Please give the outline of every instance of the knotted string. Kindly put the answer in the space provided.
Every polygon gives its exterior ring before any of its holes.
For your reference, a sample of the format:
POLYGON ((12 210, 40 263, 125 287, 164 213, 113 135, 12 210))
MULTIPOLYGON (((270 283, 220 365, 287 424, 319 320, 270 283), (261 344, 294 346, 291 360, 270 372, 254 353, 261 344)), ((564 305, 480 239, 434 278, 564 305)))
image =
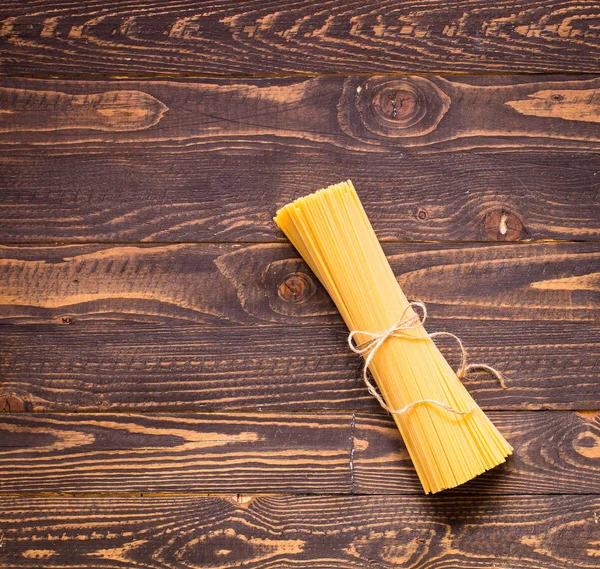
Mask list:
POLYGON ((368 376, 369 367, 377 350, 383 345, 388 338, 393 337, 414 340, 432 339, 438 337, 445 336, 450 337, 457 341, 461 352, 461 360, 459 368, 456 372, 458 378, 462 380, 467 376, 470 371, 483 370, 495 376, 502 388, 506 390, 506 385, 502 374, 494 368, 485 364, 467 364, 467 355, 462 341, 454 334, 447 332, 436 332, 422 336, 414 336, 401 332, 405 330, 416 329, 424 324, 427 318, 427 307, 422 301, 413 301, 406 306, 397 322, 389 329, 381 333, 375 333, 367 331, 353 330, 348 337, 348 343, 351 350, 365 358, 363 373, 363 380, 370 394, 374 396, 385 410, 394 415, 402 415, 420 404, 436 406, 460 416, 470 415, 478 406, 474 403, 468 411, 457 410, 442 402, 431 399, 423 399, 415 401, 397 410, 388 406, 376 387, 370 380, 368 376), (354 342, 355 336, 360 334, 372 338, 358 346, 354 342), (421 317, 415 313, 407 318, 407 312, 416 307, 420 308, 422 312, 421 317))

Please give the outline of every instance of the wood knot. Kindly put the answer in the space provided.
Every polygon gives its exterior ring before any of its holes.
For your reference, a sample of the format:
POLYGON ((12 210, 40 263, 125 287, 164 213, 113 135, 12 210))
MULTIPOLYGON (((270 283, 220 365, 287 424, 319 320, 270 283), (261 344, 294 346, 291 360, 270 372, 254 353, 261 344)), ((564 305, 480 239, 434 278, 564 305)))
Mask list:
POLYGON ((398 137, 421 136, 434 130, 450 106, 450 99, 430 80, 420 77, 397 78, 383 77, 375 77, 368 80, 356 91, 355 100, 356 108, 365 128, 373 133, 387 137, 398 137))
POLYGON ((295 272, 287 275, 285 279, 278 285, 278 293, 279 297, 288 302, 296 304, 305 302, 311 298, 316 292, 316 287, 310 276, 304 273, 295 272))
POLYGON ((495 210, 486 215, 485 222, 485 234, 488 239, 496 241, 514 241, 520 239, 524 231, 524 227, 522 222, 516 214, 500 209, 502 210, 495 210))
POLYGON ((597 459, 600 458, 600 436, 596 433, 589 430, 578 434, 574 442, 575 451, 587 458, 597 459))
POLYGON ((417 212, 416 216, 419 220, 424 221, 428 218, 428 214, 427 210, 423 208, 419 208, 417 211, 417 212))
POLYGON ((236 494, 235 497, 235 504, 240 507, 244 508, 248 508, 251 504, 251 503, 258 497, 254 495, 236 494))
POLYGON ((60 322, 60 323, 65 325, 69 325, 73 323, 73 321, 71 317, 61 317, 60 322))
POLYGON ((0 394, 0 413, 15 413, 26 412, 31 410, 31 406, 30 402, 26 401, 15 395, 0 394))
POLYGON ((420 114, 420 103, 418 95, 414 90, 404 89, 399 89, 392 87, 387 87, 374 93, 372 103, 375 110, 389 119, 405 123, 409 122, 420 114))

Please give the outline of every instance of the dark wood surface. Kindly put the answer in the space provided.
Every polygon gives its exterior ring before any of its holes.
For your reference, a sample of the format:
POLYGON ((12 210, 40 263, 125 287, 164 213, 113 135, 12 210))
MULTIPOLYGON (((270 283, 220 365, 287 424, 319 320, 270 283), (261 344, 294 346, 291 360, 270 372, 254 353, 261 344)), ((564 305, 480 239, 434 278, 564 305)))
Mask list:
POLYGON ((404 150, 366 153, 334 148, 303 148, 302 144, 271 140, 262 135, 236 142, 154 150, 141 147, 104 145, 93 149, 82 145, 47 148, 1 145, 0 240, 12 243, 93 242, 269 242, 285 240, 270 218, 279 206, 335 180, 353 179, 370 214, 379 237, 387 241, 506 242, 549 240, 598 241, 600 230, 597 212, 600 188, 600 154, 591 151, 524 149, 476 149, 427 155, 404 150))
POLYGON ((317 6, 310 0, 288 3, 254 0, 224 3, 213 0, 156 1, 149 4, 139 0, 125 3, 113 0, 86 2, 52 0, 20 2, 4 0, 0 6, 1 36, 5 43, 1 69, 6 73, 117 74, 179 74, 240 75, 255 74, 415 72, 428 71, 500 71, 509 72, 574 71, 598 72, 600 49, 598 22, 600 14, 595 2, 519 0, 515 2, 461 1, 441 3, 434 0, 393 2, 328 0, 317 6))
MULTIPOLYGON (((304 2, 55 2, 0 2, 0 526, 0 568, 80 568, 421 569, 565 569, 598 567, 600 557, 600 82, 599 10, 592 2, 518 2, 304 2), (456 333, 466 344, 470 361, 491 363, 506 375, 506 391, 487 375, 474 374, 465 384, 516 450, 505 464, 455 490, 424 498, 397 428, 363 387, 359 360, 347 349, 346 329, 325 291, 271 221, 276 209, 295 198, 347 177, 353 179, 400 283, 409 296, 429 306, 428 329, 456 333)), ((459 364, 456 345, 439 342, 451 364, 459 364)))
POLYGON ((521 496, 483 497, 479 502, 449 495, 430 497, 356 496, 249 496, 240 494, 220 497, 118 497, 72 498, 28 497, 20 500, 0 499, 4 518, 0 523, 0 530, 4 538, 0 556, 6 569, 30 567, 119 569, 123 567, 200 567, 225 568, 241 566, 251 568, 300 566, 351 569, 406 567, 458 567, 469 569, 506 567, 524 569, 573 568, 593 569, 598 567, 598 515, 600 500, 598 496, 521 496))
MULTIPOLYGON (((0 372, 5 397, 27 410, 96 410, 257 409, 378 409, 361 382, 358 359, 347 349, 345 328, 328 295, 289 244, 178 244, 174 245, 127 245, 5 246, 0 252, 0 298, 5 328, 0 372)), ((503 390, 486 375, 473 376, 468 385, 481 404, 494 409, 600 409, 598 321, 598 274, 600 251, 597 243, 535 243, 523 244, 385 244, 386 253, 408 296, 426 301, 431 311, 430 330, 447 330, 460 336, 468 347, 471 360, 494 363, 506 375, 510 389, 503 390)), ((458 350, 453 343, 439 342, 453 363, 458 365, 458 350)))
MULTIPOLYGON (((234 413, 157 414, 45 414, 11 413, 0 425, 0 495, 106 493, 269 493, 362 494, 422 494, 422 489, 393 420, 382 413, 234 413)), ((593 412, 491 412, 490 417, 511 442, 516 452, 507 463, 452 491, 456 494, 540 494, 553 493, 586 494, 595 493, 600 485, 600 414, 593 412)))
POLYGON ((270 219, 274 211, 289 201, 337 180, 352 178, 360 191, 380 238, 388 240, 484 241, 561 240, 597 240, 600 233, 597 210, 600 187, 600 78, 581 76, 378 77, 335 77, 156 81, 127 80, 97 81, 1 78, 0 82, 0 148, 3 173, 0 238, 7 242, 270 241, 283 239, 270 219))
MULTIPOLYGON (((291 325, 208 326, 201 324, 164 325, 152 323, 85 322, 71 316, 57 316, 55 323, 2 326, 2 344, 0 409, 5 406, 28 411, 122 411, 295 410, 378 410, 378 405, 367 392, 360 377, 360 363, 347 349, 345 326, 291 325)), ((491 362, 506 375, 509 389, 503 391, 489 375, 473 374, 466 383, 482 408, 515 410, 582 409, 594 410, 600 408, 600 387, 598 383, 599 323, 539 320, 514 322, 491 320, 430 318, 430 330, 447 330, 459 336, 469 348, 470 362, 491 362)), ((450 341, 440 341, 439 346, 454 366, 458 367, 459 351, 450 341)))

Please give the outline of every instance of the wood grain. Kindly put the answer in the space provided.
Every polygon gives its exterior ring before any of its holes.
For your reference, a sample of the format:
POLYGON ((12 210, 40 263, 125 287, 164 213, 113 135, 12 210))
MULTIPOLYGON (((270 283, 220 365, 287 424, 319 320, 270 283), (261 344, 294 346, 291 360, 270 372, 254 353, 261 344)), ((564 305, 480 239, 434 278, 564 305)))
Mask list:
POLYGON ((415 155, 408 152, 360 153, 335 149, 306 151, 296 148, 264 150, 265 140, 260 137, 235 148, 148 150, 127 148, 98 152, 74 144, 69 155, 54 156, 35 148, 12 153, 9 147, 0 159, 2 174, 0 201, 0 240, 4 242, 193 242, 204 241, 257 242, 282 241, 284 237, 271 220, 278 207, 328 184, 351 177, 380 239, 391 241, 459 241, 598 240, 600 225, 598 198, 600 190, 600 154, 517 151, 506 153, 486 153, 478 150, 432 155, 415 155))
POLYGON ((195 73, 215 75, 262 73, 311 73, 461 71, 514 71, 517 60, 519 70, 529 72, 552 71, 598 71, 599 41, 597 22, 600 13, 594 3, 517 1, 505 4, 462 0, 445 5, 429 0, 422 2, 409 1, 391 5, 379 0, 348 3, 334 0, 318 5, 306 0, 290 4, 266 3, 255 0, 231 3, 189 0, 179 2, 123 3, 112 0, 91 4, 53 1, 20 3, 2 2, 0 33, 6 43, 1 70, 6 74, 104 74, 195 73))
POLYGON ((598 210, 600 158, 598 154, 599 80, 570 77, 508 77, 481 78, 366 78, 256 79, 208 81, 75 81, 3 79, 0 88, 0 144, 3 173, 0 200, 0 239, 5 242, 90 241, 271 241, 283 238, 270 219, 278 207, 323 185, 352 177, 381 239, 391 240, 466 240, 509 241, 540 239, 598 240, 600 229, 598 210))
POLYGON ((56 154, 73 154, 73 147, 94 152, 122 147, 166 150, 181 149, 212 149, 227 145, 233 149, 258 139, 269 148, 284 146, 308 149, 333 148, 375 153, 401 149, 424 153, 489 148, 514 149, 599 150, 600 78, 593 76, 544 76, 533 81, 516 76, 494 80, 484 77, 477 81, 457 77, 421 76, 391 77, 387 76, 351 77, 258 78, 206 80, 68 80, 3 78, 0 88, 0 125, 2 147, 12 151, 37 146, 56 154))
MULTIPOLYGON (((196 493, 200 492, 293 493, 422 494, 422 490, 404 446, 391 419, 383 414, 346 413, 328 414, 291 413, 179 414, 78 414, 6 414, 0 417, 0 492, 6 494, 41 493, 196 493)), ((554 411, 549 413, 529 412, 491 412, 490 417, 515 448, 515 454, 503 465, 456 489, 453 493, 543 494, 559 492, 577 494, 596 493, 600 485, 600 414, 592 412, 580 413, 554 411)))
MULTIPOLYGON (((0 264, 0 308, 5 326, 1 339, 0 381, 1 408, 26 410, 177 409, 348 409, 375 408, 360 381, 360 360, 347 350, 345 328, 325 291, 288 244, 204 245, 183 244, 164 246, 3 246, 0 264)), ((508 375, 509 389, 503 392, 484 374, 468 383, 481 404, 493 408, 530 408, 597 409, 600 405, 598 386, 598 246, 591 243, 541 243, 512 245, 384 245, 393 268, 408 296, 427 301, 432 317, 429 329, 455 332, 466 342, 472 360, 492 363, 508 375)), ((455 364, 458 356, 455 345, 440 344, 455 364)))
MULTIPOLYGON (((237 245, 233 244, 177 244, 173 245, 134 245, 6 246, 0 247, 0 302, 3 323, 62 322, 63 317, 84 320, 175 322, 207 324, 339 324, 342 320, 329 297, 290 244, 237 245)), ((384 249, 394 272, 407 295, 428 303, 432 317, 508 321, 546 320, 550 321, 593 322, 597 320, 600 259, 599 245, 594 243, 538 243, 534 244, 439 244, 385 244, 384 249)))
MULTIPOLYGON (((369 395, 360 377, 361 360, 348 350, 344 325, 235 326, 173 325, 81 321, 68 316, 54 324, 0 326, 0 412, 47 411, 96 411, 255 410, 379 410, 377 402, 369 395)), ((600 387, 597 381, 600 357, 598 322, 507 321, 431 318, 428 329, 452 331, 460 337, 468 349, 470 361, 491 363, 505 374, 508 387, 505 391, 487 374, 472 374, 465 385, 484 409, 600 409, 600 387)), ((459 353, 452 341, 438 343, 453 366, 458 367, 459 353)))
MULTIPOLYGON (((34 0, 22 3, 0 1, 0 244, 0 344, 0 563, 1 569, 162 567, 383 569, 393 567, 551 569, 596 568, 600 557, 600 404, 599 365, 600 215, 600 75, 600 45, 597 6, 572 2, 426 2, 297 3, 182 1, 78 3, 34 0), (469 379, 468 388, 516 449, 506 464, 451 492, 425 499, 398 431, 361 385, 360 360, 347 350, 345 326, 322 287, 271 222, 276 209, 294 198, 350 176, 355 181, 394 270, 409 296, 428 302, 431 329, 457 333, 468 347, 471 360, 492 363, 508 376, 506 392, 483 374, 469 379), (572 75, 497 75, 504 72, 576 72, 572 75)), ((458 350, 445 342, 441 347, 455 365, 458 350)))
POLYGON ((476 502, 459 497, 355 497, 231 496, 223 497, 90 498, 49 498, 5 499, 0 501, 4 515, 0 523, 0 533, 3 537, 0 558, 5 569, 31 567, 120 569, 124 567, 137 568, 207 567, 223 569, 242 566, 253 569, 299 566, 309 569, 332 567, 343 569, 382 569, 394 567, 460 567, 465 569, 509 567, 513 569, 555 569, 596 568, 599 552, 597 512, 600 508, 600 498, 593 496, 533 496, 483 497, 476 502))
MULTIPOLYGON (((600 413, 592 411, 572 413, 552 411, 548 412, 490 412, 489 417, 515 448, 514 454, 508 458, 506 463, 470 482, 465 487, 454 489, 451 493, 468 491, 498 493, 504 496, 515 493, 527 494, 590 493, 597 494, 600 488, 600 413), (587 480, 582 485, 580 479, 587 480)), ((374 494, 382 493, 401 494, 413 489, 419 494, 419 484, 400 436, 393 422, 387 415, 356 413, 352 473, 353 491, 357 493, 374 494)))

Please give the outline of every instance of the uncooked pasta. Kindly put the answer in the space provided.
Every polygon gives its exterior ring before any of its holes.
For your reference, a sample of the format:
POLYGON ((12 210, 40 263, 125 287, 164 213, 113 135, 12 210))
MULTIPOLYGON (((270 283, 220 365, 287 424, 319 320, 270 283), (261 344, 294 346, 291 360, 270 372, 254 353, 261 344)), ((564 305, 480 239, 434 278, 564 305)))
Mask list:
POLYGON ((459 485, 505 461, 512 448, 475 402, 433 341, 436 334, 428 334, 423 326, 425 306, 419 302, 409 302, 396 279, 351 182, 347 181, 321 190, 290 203, 277 212, 275 221, 288 237, 329 293, 350 330, 353 349, 364 356, 366 366, 375 380, 378 390, 370 383, 365 368, 365 378, 372 392, 392 415, 403 438, 425 492, 433 493, 459 485))

